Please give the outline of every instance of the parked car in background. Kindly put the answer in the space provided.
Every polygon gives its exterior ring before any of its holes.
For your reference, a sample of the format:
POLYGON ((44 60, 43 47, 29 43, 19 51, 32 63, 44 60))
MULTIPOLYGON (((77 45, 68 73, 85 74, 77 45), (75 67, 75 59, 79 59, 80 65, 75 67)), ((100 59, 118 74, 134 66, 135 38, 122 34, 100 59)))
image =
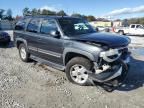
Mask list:
POLYGON ((100 83, 104 83, 106 82, 112 85, 116 81, 118 85, 121 81, 120 79, 124 79, 127 73, 128 69, 129 58, 128 45, 130 43, 130 39, 126 37, 118 36, 111 34, 104 34, 96 32, 90 24, 86 20, 79 18, 71 17, 51 16, 53 17, 47 16, 37 16, 33 17, 29 16, 31 17, 26 17, 18 21, 15 28, 14 35, 14 41, 17 48, 18 48, 20 57, 22 61, 27 62, 30 58, 66 72, 67 77, 70 82, 80 85, 87 85, 90 80, 95 81, 100 83))
POLYGON ((99 26, 97 26, 96 29, 98 32, 109 32, 109 27, 99 26))
POLYGON ((95 27, 99 30, 97 31, 104 31, 105 29, 105 27, 101 26, 100 26, 95 27))
POLYGON ((10 41, 10 37, 8 33, 4 32, 0 32, 0 45, 8 45, 10 41))
POLYGON ((142 35, 143 37, 144 33, 144 26, 140 24, 132 24, 128 27, 121 27, 115 28, 115 32, 120 34, 121 35, 127 35, 125 34, 132 35, 142 35))

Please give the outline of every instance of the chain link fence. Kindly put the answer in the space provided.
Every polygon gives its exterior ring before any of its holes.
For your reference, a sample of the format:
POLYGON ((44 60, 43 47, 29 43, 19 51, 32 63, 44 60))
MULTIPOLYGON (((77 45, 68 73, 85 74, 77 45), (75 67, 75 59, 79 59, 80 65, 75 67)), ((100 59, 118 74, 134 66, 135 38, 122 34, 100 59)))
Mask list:
POLYGON ((15 21, 2 20, 0 22, 0 30, 13 30, 14 29, 15 21))

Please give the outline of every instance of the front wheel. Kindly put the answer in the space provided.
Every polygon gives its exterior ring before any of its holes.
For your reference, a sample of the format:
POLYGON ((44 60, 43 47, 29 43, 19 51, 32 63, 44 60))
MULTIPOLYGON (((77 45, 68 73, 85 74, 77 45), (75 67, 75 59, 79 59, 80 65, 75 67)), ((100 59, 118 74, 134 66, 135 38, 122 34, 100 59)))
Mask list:
POLYGON ((64 71, 66 71, 66 75, 69 81, 76 84, 83 86, 88 84, 89 83, 89 79, 88 75, 87 70, 91 71, 93 66, 92 67, 92 63, 87 59, 82 57, 74 57, 76 58, 72 58, 68 63, 66 66, 66 70, 64 71))
POLYGON ((122 31, 117 32, 120 34, 118 35, 124 35, 124 32, 122 31))

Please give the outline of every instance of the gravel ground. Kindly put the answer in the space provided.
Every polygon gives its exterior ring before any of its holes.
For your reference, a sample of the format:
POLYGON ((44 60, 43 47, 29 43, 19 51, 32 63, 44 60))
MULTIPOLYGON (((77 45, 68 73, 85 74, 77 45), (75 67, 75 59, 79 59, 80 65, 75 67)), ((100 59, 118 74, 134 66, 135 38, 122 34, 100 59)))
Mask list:
POLYGON ((144 55, 143 55, 134 49, 132 49, 132 57, 131 68, 127 79, 124 85, 111 93, 104 91, 101 87, 97 86, 87 86, 83 87, 72 84, 66 79, 65 73, 35 62, 25 63, 20 60, 17 49, 14 47, 12 42, 8 47, 0 47, 0 97, 1 95, 0 102, 0 108, 92 108, 96 107, 101 108, 144 108, 144 98, 143 100, 144 94, 144 55))
POLYGON ((131 40, 131 45, 129 46, 139 47, 143 47, 144 49, 144 35, 143 37, 141 36, 129 36, 131 40))

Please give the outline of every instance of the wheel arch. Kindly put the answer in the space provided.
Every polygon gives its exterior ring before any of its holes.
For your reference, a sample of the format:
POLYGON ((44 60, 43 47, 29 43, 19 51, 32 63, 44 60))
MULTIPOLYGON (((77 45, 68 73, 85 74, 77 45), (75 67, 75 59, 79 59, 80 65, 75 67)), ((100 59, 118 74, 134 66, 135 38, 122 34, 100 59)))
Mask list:
POLYGON ((26 40, 21 38, 17 38, 15 43, 17 48, 19 48, 19 45, 23 43, 24 44, 25 44, 27 48, 27 41, 26 40))
POLYGON ((118 33, 121 32, 123 32, 124 34, 124 30, 119 30, 118 33))
POLYGON ((72 58, 77 57, 83 57, 90 60, 91 61, 95 61, 95 59, 93 55, 91 53, 77 49, 71 48, 67 48, 69 49, 65 49, 63 55, 63 61, 65 66, 72 58))

